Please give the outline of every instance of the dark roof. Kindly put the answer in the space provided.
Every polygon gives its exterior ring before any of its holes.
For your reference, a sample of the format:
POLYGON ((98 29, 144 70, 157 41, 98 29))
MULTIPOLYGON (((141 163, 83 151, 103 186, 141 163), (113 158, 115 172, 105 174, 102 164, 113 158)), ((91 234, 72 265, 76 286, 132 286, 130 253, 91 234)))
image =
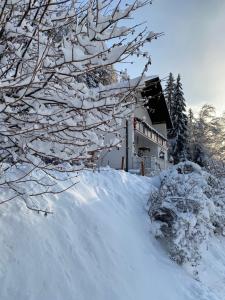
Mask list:
POLYGON ((146 103, 146 107, 150 116, 153 125, 155 124, 166 123, 167 125, 167 129, 171 129, 172 127, 172 123, 171 119, 166 102, 159 77, 154 78, 146 81, 142 92, 142 96, 148 99, 148 102, 146 103))

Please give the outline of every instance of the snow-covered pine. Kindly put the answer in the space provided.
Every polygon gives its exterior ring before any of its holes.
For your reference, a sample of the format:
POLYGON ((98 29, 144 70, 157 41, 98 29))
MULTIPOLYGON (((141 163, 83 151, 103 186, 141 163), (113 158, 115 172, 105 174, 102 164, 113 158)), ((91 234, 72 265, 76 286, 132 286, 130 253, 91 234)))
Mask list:
POLYGON ((171 154, 173 158, 175 163, 177 163, 186 159, 187 157, 187 125, 186 106, 182 88, 181 79, 180 75, 178 75, 174 91, 173 100, 173 108, 171 116, 173 125, 173 128, 169 135, 171 146, 171 154))
POLYGON ((167 103, 168 109, 171 115, 173 114, 174 105, 173 102, 173 98, 175 86, 175 82, 173 74, 170 71, 169 75, 164 92, 166 101, 167 103))
POLYGON ((187 156, 188 160, 193 161, 194 145, 194 114, 191 108, 188 110, 187 121, 187 156))
MULTIPOLYGON (((7 187, 15 191, 15 196, 24 195, 24 191, 18 188, 19 183, 24 182, 33 170, 38 169, 45 173, 51 173, 51 170, 66 171, 79 170, 88 165, 92 165, 95 158, 102 149, 117 145, 120 141, 115 130, 119 122, 130 113, 134 100, 133 96, 141 78, 132 86, 128 80, 121 91, 121 85, 111 88, 103 86, 109 81, 102 79, 98 84, 97 73, 105 76, 105 72, 112 70, 114 64, 126 60, 130 55, 143 56, 145 63, 143 74, 150 62, 150 57, 141 51, 143 44, 157 37, 157 33, 150 36, 146 29, 140 26, 127 27, 122 25, 124 19, 130 18, 137 9, 152 2, 147 0, 134 1, 125 5, 119 1, 109 1, 91 0, 80 2, 75 1, 43 0, 17 0, 11 1, 3 0, 0 4, 0 115, 0 150, 2 167, 1 172, 1 188, 7 187), (5 171, 14 166, 18 167, 22 164, 27 164, 29 168, 24 169, 20 175, 13 179, 13 185, 6 180, 5 171), (115 132, 115 137, 110 144, 105 144, 104 135, 108 132, 115 132)), ((39 182, 35 181, 34 190, 40 188, 39 182)), ((47 186, 46 191, 50 192, 51 188, 47 186)), ((32 190, 27 194, 33 194, 32 190)))

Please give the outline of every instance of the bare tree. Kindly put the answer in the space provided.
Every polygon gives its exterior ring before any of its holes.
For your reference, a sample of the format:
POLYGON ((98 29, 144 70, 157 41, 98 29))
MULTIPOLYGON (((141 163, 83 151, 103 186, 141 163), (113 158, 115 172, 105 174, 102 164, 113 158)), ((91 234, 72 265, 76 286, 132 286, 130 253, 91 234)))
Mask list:
POLYGON ((190 134, 190 145, 192 156, 192 160, 203 166, 207 168, 212 172, 217 174, 219 170, 224 169, 225 157, 225 146, 224 142, 225 136, 225 120, 224 116, 220 117, 216 115, 216 111, 214 107, 209 105, 204 105, 199 112, 196 118, 193 117, 193 123, 191 124, 192 128, 190 134))
POLYGON ((117 134, 116 130, 118 123, 132 111, 132 105, 135 100, 135 90, 141 81, 141 77, 137 80, 114 84, 110 86, 105 86, 103 81, 93 88, 86 81, 87 77, 98 73, 102 70, 112 70, 114 64, 126 61, 128 57, 135 56, 144 57, 143 75, 150 63, 150 56, 141 50, 146 42, 156 38, 157 34, 152 32, 148 33, 144 25, 124 26, 120 25, 124 20, 128 20, 137 9, 149 4, 148 0, 135 1, 130 4, 123 5, 122 1, 98 0, 77 1, 73 0, 2 0, 0 4, 0 149, 1 172, 0 189, 10 189, 10 198, 4 199, 2 203, 21 196, 27 205, 28 198, 46 193, 56 193, 54 180, 58 178, 55 172, 74 172, 92 164, 96 155, 103 149, 115 146, 119 141, 118 137, 107 144, 103 141, 105 133, 110 132, 117 134), (24 183, 28 181, 32 181, 32 190, 27 190, 24 183), (54 181, 46 182, 45 174, 54 181))

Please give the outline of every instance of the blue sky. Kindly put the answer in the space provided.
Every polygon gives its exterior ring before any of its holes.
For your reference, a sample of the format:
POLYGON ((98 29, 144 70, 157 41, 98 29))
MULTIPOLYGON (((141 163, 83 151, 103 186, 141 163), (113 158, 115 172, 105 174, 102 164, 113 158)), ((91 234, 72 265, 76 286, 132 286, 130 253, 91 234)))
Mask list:
MULTIPOLYGON (((165 78, 170 71, 176 75, 180 73, 182 77, 184 92, 187 104, 195 109, 206 103, 216 106, 218 112, 225 111, 225 0, 154 0, 152 5, 143 8, 136 13, 135 20, 139 22, 146 20, 148 25, 149 30, 157 32, 164 32, 165 35, 148 46, 148 49, 152 57, 152 65, 147 75, 160 75, 161 78, 165 78)), ((132 76, 138 76, 141 71, 141 67, 140 62, 127 67, 132 76)))

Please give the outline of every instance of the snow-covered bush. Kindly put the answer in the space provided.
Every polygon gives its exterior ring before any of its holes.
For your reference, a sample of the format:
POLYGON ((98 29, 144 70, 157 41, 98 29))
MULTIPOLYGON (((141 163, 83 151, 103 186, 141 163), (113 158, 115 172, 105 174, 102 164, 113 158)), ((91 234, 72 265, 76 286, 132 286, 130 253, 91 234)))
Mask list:
POLYGON ((153 227, 155 236, 161 239, 166 246, 170 254, 171 258, 180 264, 187 262, 195 265, 201 256, 201 247, 204 241, 207 241, 210 235, 214 233, 223 233, 225 224, 225 201, 222 195, 224 191, 218 179, 206 172, 201 170, 199 166, 190 162, 185 162, 177 165, 161 174, 160 177, 161 184, 158 192, 155 192, 151 197, 149 212, 150 217, 153 222, 153 227))

